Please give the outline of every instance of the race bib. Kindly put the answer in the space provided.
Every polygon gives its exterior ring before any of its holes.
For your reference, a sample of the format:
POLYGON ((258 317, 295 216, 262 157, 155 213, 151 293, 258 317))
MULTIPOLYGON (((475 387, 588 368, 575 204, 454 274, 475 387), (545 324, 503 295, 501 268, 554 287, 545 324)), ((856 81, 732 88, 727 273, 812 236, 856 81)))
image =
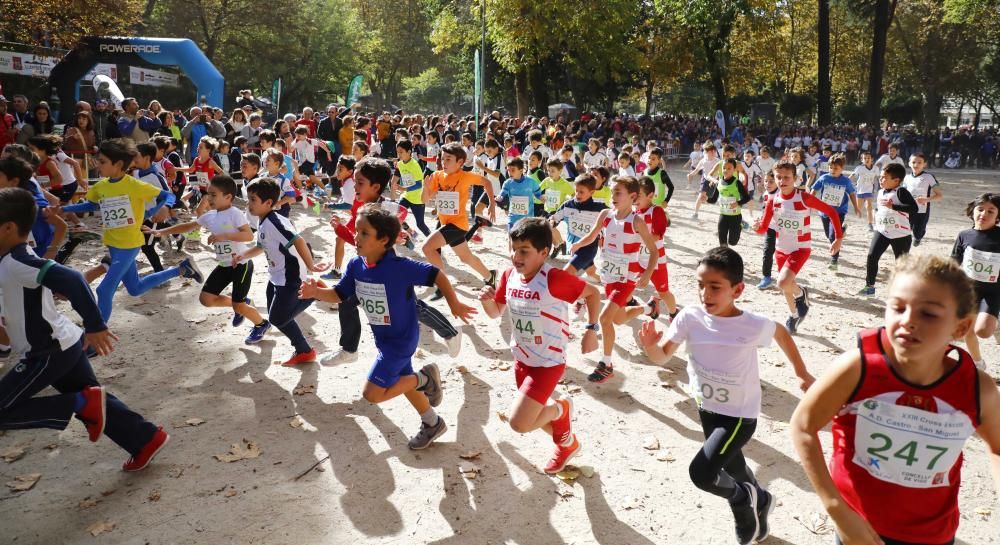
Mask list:
POLYGON ((724 214, 731 215, 735 215, 739 210, 738 199, 730 196, 720 195, 718 201, 720 207, 720 211, 724 214))
POLYGON ((514 216, 524 216, 529 215, 529 211, 530 201, 528 196, 513 196, 510 198, 509 209, 509 215, 514 216))
POLYGON ((409 173, 402 173, 400 181, 400 186, 406 189, 412 187, 416 184, 416 180, 414 176, 409 173))
POLYGON ((910 234, 910 229, 907 218, 901 213, 885 207, 881 207, 877 209, 875 216, 875 230, 891 239, 898 238, 910 234))
POLYGON ((356 284, 356 294, 359 301, 359 305, 365 313, 371 325, 391 325, 391 320, 389 312, 385 286, 384 284, 379 284, 357 281, 356 284))
POLYGON ((439 191, 436 196, 438 214, 445 216, 454 216, 459 214, 459 193, 455 191, 439 191))
POLYGON ((561 205, 560 198, 560 193, 558 190, 554 190, 550 189, 545 191, 545 209, 550 210, 557 209, 561 205))
POLYGON ((975 430, 966 413, 958 412, 939 414, 868 398, 859 404, 854 442, 855 450, 853 462, 877 479, 910 488, 928 488, 949 486, 949 472, 958 459, 966 440, 975 430))
POLYGON ((199 187, 208 188, 210 181, 208 173, 199 171, 195 173, 196 177, 196 185, 199 187))
POLYGON ((860 193, 872 193, 874 189, 876 180, 876 176, 871 175, 859 176, 858 189, 860 193))
POLYGON ((972 248, 966 248, 963 258, 962 267, 970 278, 979 282, 992 283, 997 282, 1000 271, 1000 253, 996 253, 977 250, 972 248))
POLYGON ((599 213, 593 212, 578 212, 568 217, 569 233, 580 240, 590 234, 596 223, 599 213))
POLYGON ((102 222, 104 229, 111 229, 129 226, 135 224, 136 222, 130 199, 126 194, 121 196, 109 197, 101 200, 100 207, 102 222))
POLYGON ((821 200, 826 203, 835 208, 840 207, 843 202, 843 199, 847 189, 843 186, 835 185, 824 185, 821 197, 821 200))
POLYGON ((224 241, 220 242, 217 242, 213 245, 218 263, 223 266, 230 266, 232 263, 232 258, 233 250, 231 241, 224 241))
POLYGON ((398 203, 391 201, 382 201, 380 204, 380 208, 390 213, 394 216, 398 218, 400 217, 401 207, 398 203))
POLYGON ((47 176, 36 175, 35 178, 36 180, 40 185, 45 186, 49 184, 50 182, 50 178, 51 177, 47 176))
POLYGON ((697 381, 689 386, 690 393, 697 401, 701 407, 705 404, 738 408, 742 406, 744 398, 744 387, 741 381, 743 375, 725 373, 724 371, 704 368, 700 365, 692 365, 696 373, 697 381))
POLYGON ((510 311, 513 329, 513 336, 516 343, 523 346, 543 344, 542 318, 539 306, 530 301, 508 298, 508 307, 510 311))
POLYGON ((627 255, 619 251, 605 247, 602 251, 602 257, 600 273, 601 279, 606 283, 626 282, 628 276, 630 259, 627 255))
POLYGON ((806 211, 801 212, 793 210, 786 210, 783 208, 780 214, 776 215, 773 222, 773 227, 779 235, 799 237, 804 229, 804 222, 806 211))

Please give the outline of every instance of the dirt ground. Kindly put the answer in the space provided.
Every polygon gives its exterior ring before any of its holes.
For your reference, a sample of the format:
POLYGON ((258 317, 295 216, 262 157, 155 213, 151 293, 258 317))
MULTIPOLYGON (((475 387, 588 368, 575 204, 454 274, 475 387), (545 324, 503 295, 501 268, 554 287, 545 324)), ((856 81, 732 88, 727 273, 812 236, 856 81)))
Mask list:
MULTIPOLYGON (((573 462, 582 468, 576 480, 545 476, 540 469, 551 453, 551 441, 541 432, 521 436, 503 422, 515 394, 508 325, 482 316, 460 328, 465 337, 460 357, 449 359, 445 345, 424 327, 415 367, 434 360, 442 369, 446 397, 439 410, 450 430, 425 452, 409 451, 405 442, 419 427, 419 419, 403 397, 375 407, 359 397, 375 348, 366 327, 359 362, 333 367, 286 368, 273 364, 288 357, 291 345, 274 329, 260 346, 243 345, 247 327, 231 328, 229 310, 200 308, 195 285, 177 280, 138 299, 119 292, 111 326, 122 338, 114 355, 94 361, 97 373, 107 388, 172 435, 169 445, 148 469, 136 475, 118 471, 127 455, 107 439, 91 445, 79 421, 60 434, 46 430, 8 432, 0 438, 0 457, 17 460, 0 462, 0 483, 36 472, 42 476, 30 491, 0 490, 0 542, 19 544, 115 543, 188 544, 440 543, 457 544, 732 544, 732 515, 725 501, 695 489, 688 477, 688 463, 703 441, 694 403, 682 390, 687 380, 683 353, 662 367, 648 363, 636 343, 639 322, 619 328, 615 379, 598 386, 585 380, 595 361, 573 344, 560 394, 575 399, 575 429, 584 449, 573 462), (212 456, 227 454, 235 443, 244 459, 225 463, 212 456)), ((801 469, 787 432, 787 423, 799 397, 792 371, 776 346, 762 351, 763 414, 746 454, 758 477, 777 497, 767 544, 832 544, 834 531, 801 469)), ((841 350, 854 346, 857 330, 881 323, 882 299, 853 296, 862 287, 868 232, 852 216, 838 274, 828 272, 824 237, 816 230, 813 257, 801 275, 812 291, 813 309, 795 338, 810 370, 818 376, 841 350)), ((684 189, 683 174, 675 164, 670 173, 677 183, 666 240, 672 287, 680 305, 698 304, 693 264, 717 242, 714 206, 705 207, 700 222, 689 219, 694 192, 684 189)), ((984 443, 977 436, 968 441, 960 506, 963 513, 958 542, 970 545, 1000 543, 1000 516, 984 443)), ((1000 187, 998 172, 937 172, 944 188, 945 202, 934 206, 928 237, 918 251, 947 255, 957 232, 969 224, 960 211, 975 194, 1000 187)), ((763 238, 745 233, 737 248, 747 262, 748 286, 740 305, 783 322, 788 310, 777 290, 757 291, 763 238)), ((339 332, 335 309, 318 303, 298 321, 318 351, 335 349, 339 332)), ((333 234, 322 218, 297 208, 293 221, 318 252, 332 258, 333 234)), ((509 267, 503 230, 493 227, 475 250, 492 269, 509 267)), ((474 303, 480 281, 465 268, 448 269, 463 298, 474 303)), ((993 374, 1000 377, 1000 347, 992 340, 982 345, 993 374)), ((213 262, 207 246, 189 242, 188 248, 207 273, 213 262)), ((83 246, 72 263, 80 267, 98 261, 97 245, 83 246)), ((261 261, 252 296, 263 309, 265 278, 261 261)), ((884 276, 879 276, 878 297, 884 296, 884 276)), ((165 261, 175 264, 182 255, 170 254, 165 261)))

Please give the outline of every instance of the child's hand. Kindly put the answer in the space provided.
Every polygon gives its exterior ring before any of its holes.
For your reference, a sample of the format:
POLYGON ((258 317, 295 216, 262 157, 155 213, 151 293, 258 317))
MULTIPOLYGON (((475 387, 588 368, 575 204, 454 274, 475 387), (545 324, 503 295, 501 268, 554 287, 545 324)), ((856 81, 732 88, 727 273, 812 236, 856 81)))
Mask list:
POLYGON ((163 206, 149 219, 154 223, 161 223, 166 221, 169 217, 169 207, 163 206))
POLYGON ((925 197, 916 197, 915 199, 918 204, 926 204, 930 202, 931 202, 929 198, 925 197))
POLYGON ((104 329, 106 330, 93 333, 86 333, 84 337, 84 344, 83 349, 85 350, 89 347, 93 347, 98 355, 104 356, 112 353, 113 349, 112 340, 117 341, 120 339, 109 329, 104 329))
POLYGON ((649 320, 651 321, 644 321, 640 330, 639 337, 640 343, 644 348, 649 346, 658 345, 664 333, 657 330, 655 321, 649 320))
POLYGON ((482 302, 490 301, 491 300, 495 300, 496 291, 494 287, 490 286, 486 286, 480 290, 479 299, 482 302))
POLYGON ((299 295, 298 294, 299 299, 316 299, 320 288, 319 282, 315 279, 309 278, 304 281, 300 286, 299 295))
POLYGON ((235 253, 232 253, 232 266, 235 267, 241 263, 245 257, 241 254, 235 253))
POLYGON ((456 300, 455 305, 449 305, 452 315, 460 319, 465 323, 468 324, 470 318, 478 312, 475 308, 456 300))
POLYGON ((570 254, 577 254, 580 248, 581 247, 579 243, 575 243, 571 245, 570 250, 570 254))
POLYGON ((161 236, 160 235, 157 230, 155 230, 151 227, 150 226, 142 225, 140 228, 143 233, 148 235, 159 236, 161 236))
POLYGON ((755 219, 752 225, 752 229, 755 233, 759 231, 761 226, 762 220, 762 218, 755 219))
POLYGON ((342 224, 342 220, 339 215, 335 214, 330 218, 329 224, 332 228, 336 228, 342 224))
POLYGON ((588 329, 584 334, 581 340, 581 352, 585 354, 592 352, 598 348, 597 332, 588 329))
POLYGON ((892 203, 892 199, 890 198, 883 198, 878 200, 878 203, 884 207, 888 208, 891 207, 892 203))
POLYGON ((649 285, 653 269, 647 269, 639 278, 636 283, 636 288, 640 289, 644 288, 649 285))
POLYGON ((213 245, 218 242, 221 242, 225 240, 225 235, 221 235, 211 234, 206 242, 210 245, 213 245))
POLYGON ((802 375, 798 375, 799 381, 799 386, 802 391, 805 392, 812 386, 816 379, 812 375, 806 372, 802 375))
POLYGON ((838 516, 834 519, 838 530, 839 535, 844 545, 884 545, 884 542, 870 524, 866 521, 857 513, 848 507, 845 507, 842 514, 838 513, 838 516))
POLYGON ((313 266, 308 269, 312 272, 324 272, 330 268, 330 264, 325 262, 319 263, 313 263, 313 266))
POLYGON ((842 238, 838 238, 832 243, 830 247, 830 254, 832 255, 836 254, 840 252, 843 240, 842 238))

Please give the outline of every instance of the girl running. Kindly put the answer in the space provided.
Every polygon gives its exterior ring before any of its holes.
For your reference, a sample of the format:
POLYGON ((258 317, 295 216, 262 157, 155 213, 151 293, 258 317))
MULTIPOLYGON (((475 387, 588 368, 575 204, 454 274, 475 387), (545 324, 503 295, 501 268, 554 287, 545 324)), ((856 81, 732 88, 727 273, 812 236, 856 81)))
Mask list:
POLYGON ((951 256, 974 282, 977 305, 972 311, 978 311, 974 326, 966 336, 966 344, 978 368, 986 369, 979 347, 979 338, 986 339, 992 337, 997 328, 1000 310, 1000 229, 998 225, 1000 210, 1000 194, 985 193, 969 203, 966 210, 966 215, 973 220, 974 227, 960 232, 955 242, 951 256))

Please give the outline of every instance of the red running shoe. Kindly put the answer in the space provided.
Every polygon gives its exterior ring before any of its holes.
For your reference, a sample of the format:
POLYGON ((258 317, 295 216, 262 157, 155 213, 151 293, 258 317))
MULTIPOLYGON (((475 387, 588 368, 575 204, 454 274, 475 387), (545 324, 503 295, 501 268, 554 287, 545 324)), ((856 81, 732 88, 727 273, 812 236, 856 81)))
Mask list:
POLYGON ((85 405, 77 415, 84 423, 88 432, 90 441, 97 442, 103 433, 105 427, 106 415, 106 391, 100 386, 84 388, 81 392, 85 399, 85 405))
POLYGON ((553 455, 544 468, 545 474, 555 474, 563 470, 566 466, 569 460, 578 453, 581 447, 574 434, 572 443, 568 446, 557 445, 553 455))
POLYGON ((167 433, 162 430, 159 426, 153 436, 147 444, 143 446, 139 453, 133 456, 123 464, 122 470, 128 472, 136 472, 145 469, 155 457, 169 441, 170 437, 167 433))
POLYGON ((315 363, 317 360, 317 356, 316 351, 313 349, 305 353, 296 353, 288 360, 281 365, 285 366, 294 366, 309 363, 315 363))
POLYGON ((482 236, 477 233, 471 238, 471 242, 477 243, 481 243, 484 241, 483 240, 482 236))
POLYGON ((562 407, 562 415, 558 418, 551 421, 552 433, 553 442, 557 445, 566 445, 572 438, 571 422, 572 400, 568 398, 556 400, 556 403, 562 407))

